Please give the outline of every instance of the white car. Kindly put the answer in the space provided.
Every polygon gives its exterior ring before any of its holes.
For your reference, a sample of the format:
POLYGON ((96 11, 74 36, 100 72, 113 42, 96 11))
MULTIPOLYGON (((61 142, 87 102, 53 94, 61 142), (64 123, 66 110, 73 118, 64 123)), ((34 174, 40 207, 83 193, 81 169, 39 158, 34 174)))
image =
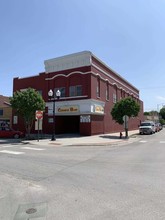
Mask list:
POLYGON ((146 122, 142 122, 139 128, 139 134, 152 134, 156 132, 156 127, 154 122, 150 121, 144 121, 146 122))

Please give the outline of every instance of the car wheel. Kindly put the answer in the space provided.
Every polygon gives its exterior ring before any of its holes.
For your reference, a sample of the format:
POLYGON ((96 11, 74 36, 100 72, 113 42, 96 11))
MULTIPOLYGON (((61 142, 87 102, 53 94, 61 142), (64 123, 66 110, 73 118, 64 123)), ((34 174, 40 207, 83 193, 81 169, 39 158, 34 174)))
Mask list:
POLYGON ((15 134, 14 137, 14 139, 18 139, 20 137, 19 134, 15 134))

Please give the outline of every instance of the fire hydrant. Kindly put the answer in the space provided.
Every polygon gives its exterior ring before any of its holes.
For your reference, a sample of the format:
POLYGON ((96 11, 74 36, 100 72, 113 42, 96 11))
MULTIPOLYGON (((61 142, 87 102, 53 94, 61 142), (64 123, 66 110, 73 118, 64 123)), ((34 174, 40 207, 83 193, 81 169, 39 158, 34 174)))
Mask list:
POLYGON ((121 131, 120 134, 120 139, 121 139, 123 135, 121 131))

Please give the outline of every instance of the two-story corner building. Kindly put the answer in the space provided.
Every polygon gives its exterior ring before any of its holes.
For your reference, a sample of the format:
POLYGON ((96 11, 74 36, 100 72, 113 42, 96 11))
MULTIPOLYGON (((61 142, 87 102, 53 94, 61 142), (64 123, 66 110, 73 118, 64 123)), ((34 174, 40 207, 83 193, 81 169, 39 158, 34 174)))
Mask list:
POLYGON ((12 120, 12 109, 9 101, 9 97, 1 95, 0 96, 0 127, 3 126, 8 126, 10 127, 12 123, 11 124, 12 120))
MULTIPOLYGON (((14 78, 13 85, 13 92, 19 90, 23 90, 29 87, 33 88, 39 91, 46 103, 46 107, 43 119, 43 133, 52 133, 53 125, 55 123, 56 134, 69 133, 79 133, 82 135, 91 135, 116 132, 125 130, 122 126, 113 121, 110 113, 114 104, 119 100, 128 96, 130 96, 140 104, 141 110, 137 118, 129 118, 129 130, 138 129, 138 126, 143 119, 143 103, 139 98, 139 90, 125 79, 115 72, 89 51, 85 51, 44 61, 45 67, 45 72, 41 73, 38 75, 25 78, 14 78), (53 119, 53 101, 49 101, 48 92, 51 88, 55 92, 60 89, 61 95, 60 99, 55 99, 55 121, 53 119)), ((16 128, 23 129, 23 125, 22 120, 18 118, 13 125, 16 128)))

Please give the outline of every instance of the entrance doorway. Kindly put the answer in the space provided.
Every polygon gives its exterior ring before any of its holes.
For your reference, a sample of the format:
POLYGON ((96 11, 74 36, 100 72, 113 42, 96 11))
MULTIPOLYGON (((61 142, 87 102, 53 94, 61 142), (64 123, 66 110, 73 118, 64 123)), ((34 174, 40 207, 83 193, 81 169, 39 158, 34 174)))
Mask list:
POLYGON ((58 117, 58 133, 79 133, 80 131, 80 117, 79 115, 77 116, 62 116, 58 117))

